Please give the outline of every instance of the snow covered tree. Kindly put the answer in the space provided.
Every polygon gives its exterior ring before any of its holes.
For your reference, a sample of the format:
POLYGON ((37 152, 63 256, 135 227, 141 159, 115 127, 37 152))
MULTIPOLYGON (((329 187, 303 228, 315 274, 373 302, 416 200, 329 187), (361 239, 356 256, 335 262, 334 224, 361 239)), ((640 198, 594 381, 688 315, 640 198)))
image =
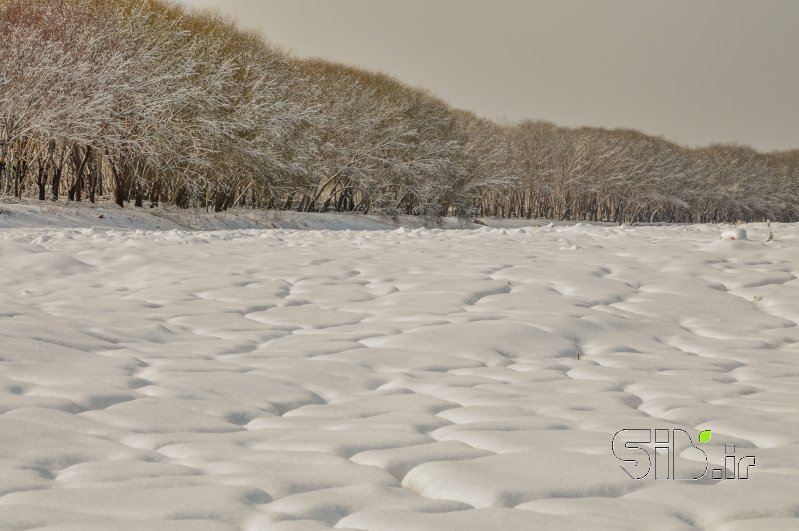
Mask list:
POLYGON ((388 214, 532 217, 618 222, 712 222, 771 219, 791 222, 799 218, 799 157, 797 151, 763 154, 744 146, 714 145, 692 150, 636 131, 593 128, 566 129, 546 122, 497 123, 451 107, 423 90, 412 88, 386 75, 319 60, 299 60, 212 12, 193 11, 159 0, 0 0, 0 194, 79 201, 105 195, 120 205, 170 204, 223 210, 236 206, 323 211, 355 211, 388 214))

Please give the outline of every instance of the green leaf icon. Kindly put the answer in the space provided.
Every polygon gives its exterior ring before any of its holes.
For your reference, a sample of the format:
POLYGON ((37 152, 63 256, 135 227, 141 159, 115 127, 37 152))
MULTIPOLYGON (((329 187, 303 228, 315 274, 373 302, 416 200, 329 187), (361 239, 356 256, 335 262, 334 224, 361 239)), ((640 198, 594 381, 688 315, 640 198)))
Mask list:
POLYGON ((711 430, 705 430, 700 433, 699 438, 699 442, 701 443, 705 443, 710 441, 711 440, 712 432, 711 430))

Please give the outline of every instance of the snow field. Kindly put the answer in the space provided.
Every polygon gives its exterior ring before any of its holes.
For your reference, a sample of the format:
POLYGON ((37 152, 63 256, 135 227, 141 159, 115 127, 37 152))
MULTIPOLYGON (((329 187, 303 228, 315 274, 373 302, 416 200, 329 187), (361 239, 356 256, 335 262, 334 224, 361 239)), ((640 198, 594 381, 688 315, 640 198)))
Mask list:
MULTIPOLYGON (((725 241, 718 226, 613 228, 579 225, 520 229, 353 231, 238 230, 203 232, 78 228, 0 229, 0 528, 12 530, 308 530, 665 529, 795 529, 799 504, 799 226, 774 226, 776 240, 766 244, 766 225, 747 225, 748 240, 725 241), (724 442, 758 457, 749 481, 631 481, 611 452, 612 435, 625 428, 713 430, 712 464, 722 465, 724 442)), ((677 462, 691 465, 686 453, 677 462)))

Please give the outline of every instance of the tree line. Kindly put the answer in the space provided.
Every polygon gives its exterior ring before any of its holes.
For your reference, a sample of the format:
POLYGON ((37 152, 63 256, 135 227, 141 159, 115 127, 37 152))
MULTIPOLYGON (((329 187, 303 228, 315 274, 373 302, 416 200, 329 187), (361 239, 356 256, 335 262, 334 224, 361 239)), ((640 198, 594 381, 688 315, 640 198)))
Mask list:
POLYGON ((321 60, 300 60, 212 12, 191 11, 159 0, 0 0, 0 195, 89 202, 109 195, 119 206, 151 207, 162 204, 223 210, 233 207, 423 215, 485 216, 626 222, 713 222, 799 219, 799 150, 765 153, 740 145, 714 145, 693 149, 635 131, 560 127, 548 122, 497 123, 454 108, 426 91, 409 87, 391 77, 321 60))

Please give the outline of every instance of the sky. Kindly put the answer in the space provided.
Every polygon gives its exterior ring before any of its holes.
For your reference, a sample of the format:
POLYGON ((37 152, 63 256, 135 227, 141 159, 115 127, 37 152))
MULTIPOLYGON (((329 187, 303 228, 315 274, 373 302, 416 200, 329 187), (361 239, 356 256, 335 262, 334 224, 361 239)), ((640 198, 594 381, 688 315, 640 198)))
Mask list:
POLYGON ((247 28, 260 30, 269 41, 301 57, 320 57, 389 74, 411 85, 425 88, 454 105, 488 118, 512 120, 533 119, 548 120, 564 126, 592 126, 633 128, 690 146, 716 142, 747 144, 764 151, 799 148, 799 0, 199 0, 178 0, 193 7, 211 7, 240 21, 247 28))

